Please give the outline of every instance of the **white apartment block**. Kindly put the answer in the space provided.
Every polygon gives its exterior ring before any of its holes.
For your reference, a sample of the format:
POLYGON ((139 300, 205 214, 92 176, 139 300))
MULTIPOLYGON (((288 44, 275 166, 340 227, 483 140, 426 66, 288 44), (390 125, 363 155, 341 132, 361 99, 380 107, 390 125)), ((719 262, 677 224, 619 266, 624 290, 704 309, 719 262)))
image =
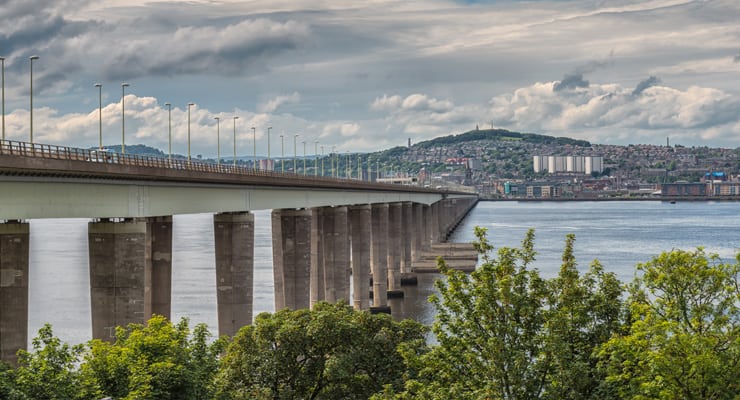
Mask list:
POLYGON ((546 171, 551 174, 560 173, 575 173, 590 174, 595 171, 599 173, 603 171, 603 157, 599 156, 533 156, 533 165, 535 173, 546 171))

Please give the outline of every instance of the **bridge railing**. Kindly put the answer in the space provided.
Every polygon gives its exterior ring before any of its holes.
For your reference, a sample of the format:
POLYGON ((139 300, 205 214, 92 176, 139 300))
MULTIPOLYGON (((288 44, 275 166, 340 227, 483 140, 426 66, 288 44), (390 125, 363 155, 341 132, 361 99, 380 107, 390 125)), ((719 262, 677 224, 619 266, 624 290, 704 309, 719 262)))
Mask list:
MULTIPOLYGON (((92 163, 101 163, 167 169, 253 176, 263 177, 288 178, 294 181, 313 182, 332 182, 345 184, 362 181, 350 178, 340 178, 306 175, 289 172, 281 172, 257 169, 239 165, 235 166, 230 163, 208 163, 200 161, 190 161, 181 158, 155 157, 116 153, 104 150, 86 149, 44 144, 4 140, 0 140, 0 155, 4 155, 50 159, 78 161, 92 163)), ((375 182, 374 185, 397 186, 393 184, 375 182)))

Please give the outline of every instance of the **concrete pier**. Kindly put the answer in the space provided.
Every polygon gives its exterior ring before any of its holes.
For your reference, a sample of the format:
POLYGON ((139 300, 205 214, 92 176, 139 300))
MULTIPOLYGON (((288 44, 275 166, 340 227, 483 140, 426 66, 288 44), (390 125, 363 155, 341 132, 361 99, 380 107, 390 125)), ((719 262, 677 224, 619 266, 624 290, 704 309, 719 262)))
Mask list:
POLYGON ((389 297, 403 297, 403 292, 401 289, 401 263, 402 245, 401 241, 402 227, 402 203, 390 203, 388 210, 388 256, 387 260, 388 266, 388 293, 389 297))
POLYGON ((377 204, 372 204, 372 219, 371 261, 373 282, 373 305, 370 309, 375 309, 381 311, 388 309, 387 298, 387 291, 388 267, 387 263, 388 253, 388 211, 389 207, 387 203, 381 203, 377 204))
POLYGON ((241 327, 251 324, 253 312, 254 251, 254 215, 247 212, 225 213, 215 214, 213 218, 214 227, 218 321, 219 336, 227 335, 233 337, 241 327))
POLYGON ((421 236, 422 234, 421 243, 421 251, 429 251, 431 244, 431 217, 432 215, 431 210, 431 206, 427 205, 422 205, 422 225, 421 236))
POLYGON ((272 211, 273 260, 274 268, 275 296, 275 310, 278 311, 285 308, 294 309, 308 308, 310 304, 311 250, 311 227, 312 211, 307 209, 281 209, 272 211))
POLYGON ((347 207, 325 207, 322 213, 323 218, 321 239, 323 243, 324 288, 325 292, 324 299, 329 302, 336 302, 342 300, 349 303, 349 282, 350 262, 349 239, 347 212, 347 207))
POLYGON ((371 205, 361 205, 349 207, 350 232, 352 255, 352 265, 353 307, 357 310, 368 310, 370 306, 369 299, 369 285, 371 265, 371 250, 372 230, 371 205))
POLYGON ((400 266, 402 274, 410 272, 412 259, 412 242, 413 228, 412 223, 413 219, 412 210, 413 212, 412 203, 408 202, 403 202, 402 207, 401 242, 401 247, 402 253, 400 266))
POLYGON ((171 216, 128 219, 119 221, 105 220, 89 222, 88 229, 90 280, 93 338, 111 341, 115 338, 115 326, 125 326, 130 323, 143 323, 151 317, 155 310, 165 317, 170 318, 172 220, 171 216))
POLYGON ((17 362, 16 352, 20 349, 26 349, 27 343, 28 319, 28 284, 29 262, 29 223, 11 222, 0 223, 0 361, 7 362, 14 366, 17 362))
POLYGON ((412 261, 417 261, 419 258, 422 251, 422 241, 424 229, 422 210, 423 205, 419 203, 412 203, 412 220, 411 241, 412 239, 411 247, 412 261))
POLYGON ((324 275, 323 232, 323 215, 324 207, 311 208, 311 242, 310 246, 311 250, 310 257, 310 306, 312 307, 316 302, 325 300, 324 275))

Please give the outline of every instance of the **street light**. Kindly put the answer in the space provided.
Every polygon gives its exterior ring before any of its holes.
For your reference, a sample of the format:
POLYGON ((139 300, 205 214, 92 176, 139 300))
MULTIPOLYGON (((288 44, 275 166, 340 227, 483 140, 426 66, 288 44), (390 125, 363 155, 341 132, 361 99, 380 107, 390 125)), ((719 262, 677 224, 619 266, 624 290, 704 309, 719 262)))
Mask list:
POLYGON ((332 146, 331 157, 332 174, 331 172, 332 177, 336 178, 337 176, 337 174, 338 164, 335 170, 335 166, 336 158, 335 150, 335 146, 332 146))
POLYGON ((314 166, 315 172, 314 176, 318 176, 318 141, 315 141, 315 159, 314 166))
POLYGON ((127 83, 123 83, 121 84, 122 90, 122 95, 121 99, 122 113, 122 154, 125 155, 125 100, 124 102, 125 96, 125 88, 129 86, 131 86, 127 83))
POLYGON ((33 144, 33 61, 39 59, 39 56, 34 55, 29 57, 30 63, 30 143, 33 144))
POLYGON ((217 122, 217 166, 220 166, 220 117, 214 117, 214 118, 217 122))
POLYGON ((294 156, 293 169, 294 174, 297 174, 297 137, 301 136, 299 134, 295 134, 294 137, 294 156))
POLYGON ((239 117, 234 115, 233 120, 233 166, 235 169, 236 165, 236 121, 239 117))
POLYGON ((4 65, 5 57, 0 57, 0 62, 2 65, 2 140, 5 140, 5 92, 4 87, 5 89, 4 80, 4 65))
POLYGON ((187 136, 188 142, 188 163, 192 162, 191 161, 191 107, 195 104, 191 102, 187 104, 188 108, 188 138, 187 136))
POLYGON ((271 158, 270 151, 270 130, 273 128, 271 127, 267 127, 267 169, 272 171, 273 168, 271 167, 270 162, 271 158))
POLYGON ((303 157, 303 174, 305 177, 306 173, 306 141, 303 141, 304 152, 303 157))
POLYGON ((102 144, 102 84, 98 83, 97 82, 94 86, 98 88, 99 90, 99 150, 101 150, 101 152, 103 147, 102 144))
POLYGON ((171 103, 168 102, 164 105, 168 107, 168 159, 171 164, 172 161, 172 137, 171 132, 172 134, 171 123, 171 103))
POLYGON ((256 166, 257 166, 256 162, 257 158, 256 157, 256 129, 255 127, 251 127, 251 128, 253 132, 253 169, 256 170, 256 166))
POLYGON ((322 179, 325 175, 324 166, 324 146, 320 146, 321 150, 321 165, 322 179))
POLYGON ((282 134, 280 135, 281 141, 281 173, 284 173, 284 135, 282 134))

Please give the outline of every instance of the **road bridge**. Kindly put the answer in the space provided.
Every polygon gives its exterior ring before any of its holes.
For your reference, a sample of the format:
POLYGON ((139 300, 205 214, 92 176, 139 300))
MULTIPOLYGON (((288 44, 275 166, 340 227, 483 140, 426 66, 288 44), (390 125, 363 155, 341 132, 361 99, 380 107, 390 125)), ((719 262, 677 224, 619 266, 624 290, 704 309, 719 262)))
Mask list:
POLYGON ((28 220, 42 218, 89 218, 88 235, 93 337, 113 341, 115 326, 145 322, 153 313, 170 317, 172 241, 172 214, 213 213, 215 244, 219 335, 231 335, 252 321, 252 301, 254 226, 253 210, 272 210, 275 309, 309 307, 317 301, 346 301, 358 309, 387 309, 387 293, 401 292, 401 274, 410 272, 411 262, 433 243, 443 241, 478 200, 474 194, 407 186, 258 170, 242 166, 140 156, 11 141, 0 141, 0 359, 15 362, 15 351, 27 346, 29 238, 28 220), (373 295, 371 304, 369 282, 372 275, 373 295), (354 289, 350 300, 350 279, 354 289))

